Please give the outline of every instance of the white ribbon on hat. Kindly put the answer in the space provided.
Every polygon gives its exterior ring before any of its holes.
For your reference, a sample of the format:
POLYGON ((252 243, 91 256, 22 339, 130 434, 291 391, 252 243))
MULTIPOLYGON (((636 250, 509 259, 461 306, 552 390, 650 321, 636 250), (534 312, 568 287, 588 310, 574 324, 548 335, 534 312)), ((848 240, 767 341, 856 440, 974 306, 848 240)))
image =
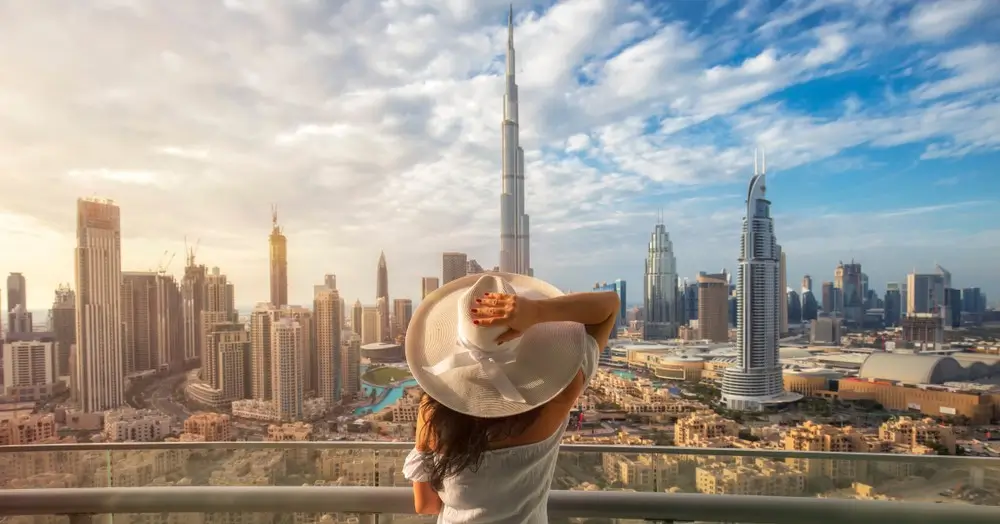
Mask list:
POLYGON ((451 355, 433 366, 425 366, 424 369, 433 375, 438 376, 450 370, 471 366, 478 365, 493 385, 505 400, 512 402, 527 403, 501 367, 501 366, 516 361, 516 345, 503 351, 487 352, 474 343, 459 335, 456 341, 457 345, 465 350, 451 355))

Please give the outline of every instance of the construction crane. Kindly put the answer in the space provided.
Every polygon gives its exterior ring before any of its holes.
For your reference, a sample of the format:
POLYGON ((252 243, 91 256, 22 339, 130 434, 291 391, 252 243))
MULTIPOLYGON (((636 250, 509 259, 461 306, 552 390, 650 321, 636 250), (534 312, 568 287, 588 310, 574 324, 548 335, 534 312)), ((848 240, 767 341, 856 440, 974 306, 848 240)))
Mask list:
POLYGON ((160 263, 157 268, 157 273, 162 275, 166 273, 176 254, 176 252, 171 252, 165 251, 164 256, 170 255, 165 262, 160 263))
POLYGON ((200 244, 200 238, 196 239, 196 240, 192 247, 188 248, 187 238, 185 235, 184 240, 187 267, 194 266, 195 262, 195 257, 197 253, 198 248, 200 244))
POLYGON ((156 266, 153 267, 149 269, 149 272, 158 272, 160 267, 162 266, 162 260, 169 254, 169 250, 165 250, 160 256, 156 265, 156 266))

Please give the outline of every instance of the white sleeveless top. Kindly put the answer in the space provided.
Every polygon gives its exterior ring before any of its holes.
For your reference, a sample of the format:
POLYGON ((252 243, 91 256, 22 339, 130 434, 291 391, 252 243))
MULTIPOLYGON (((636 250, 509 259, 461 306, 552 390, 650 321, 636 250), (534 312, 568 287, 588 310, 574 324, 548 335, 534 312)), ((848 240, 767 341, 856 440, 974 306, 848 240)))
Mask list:
MULTIPOLYGON (((438 524, 472 524, 485 523, 496 524, 547 523, 547 508, 548 494, 554 473, 560 443, 569 421, 547 438, 537 443, 486 451, 480 466, 475 472, 468 470, 443 480, 443 490, 438 493, 443 503, 443 508, 437 520, 438 524)), ((403 471, 406 479, 425 483, 431 479, 425 468, 423 455, 415 449, 407 456, 403 471)), ((596 340, 587 336, 588 347, 584 349, 584 358, 581 367, 585 376, 585 388, 595 374, 598 367, 600 349, 596 340)))

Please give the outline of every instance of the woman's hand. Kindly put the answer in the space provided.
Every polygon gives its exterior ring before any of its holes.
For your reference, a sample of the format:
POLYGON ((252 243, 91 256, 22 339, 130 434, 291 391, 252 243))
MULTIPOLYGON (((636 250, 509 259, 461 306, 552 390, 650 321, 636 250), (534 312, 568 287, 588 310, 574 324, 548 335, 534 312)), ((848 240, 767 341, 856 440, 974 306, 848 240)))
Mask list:
POLYGON ((541 322, 539 311, 538 301, 520 296, 497 293, 488 293, 481 297, 476 299, 476 306, 471 311, 474 323, 481 326, 505 326, 509 329, 496 338, 497 342, 502 343, 519 337, 532 326, 541 322))

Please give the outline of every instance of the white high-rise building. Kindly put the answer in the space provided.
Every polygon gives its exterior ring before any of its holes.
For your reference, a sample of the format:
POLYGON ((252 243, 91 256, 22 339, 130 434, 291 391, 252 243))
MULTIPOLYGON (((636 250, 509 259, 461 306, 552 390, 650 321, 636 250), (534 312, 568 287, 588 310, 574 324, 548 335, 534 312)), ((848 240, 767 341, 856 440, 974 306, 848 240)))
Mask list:
POLYGON ((273 392, 272 371, 274 363, 272 359, 272 337, 273 325, 279 321, 283 316, 280 309, 269 303, 258 303, 250 316, 250 395, 253 399, 265 401, 273 399, 273 392))
POLYGON ((731 409, 759 412, 766 404, 783 402, 792 398, 783 391, 782 368, 779 360, 780 320, 781 303, 786 295, 781 287, 780 262, 781 254, 775 238, 773 220, 770 214, 770 203, 765 196, 765 166, 763 158, 758 172, 756 155, 754 163, 754 175, 750 181, 743 224, 737 281, 737 361, 725 370, 721 399, 731 409))
POLYGON ((662 221, 658 221, 650 238, 645 266, 643 338, 647 340, 675 339, 680 321, 678 282, 675 257, 669 235, 662 221))
POLYGON ((506 85, 504 99, 504 111, 502 125, 502 174, 500 271, 519 274, 532 275, 533 271, 530 266, 529 217, 524 210, 525 193, 524 184, 524 161, 523 150, 519 144, 518 87, 515 81, 515 54, 513 42, 513 11, 511 6, 508 22, 508 41, 506 71, 506 85))
POLYGON ((28 335, 23 338, 16 336, 0 342, 3 365, 2 373, 3 385, 0 389, 13 388, 23 390, 15 395, 39 398, 48 393, 46 386, 54 385, 58 379, 53 337, 39 333, 34 336, 28 335))
POLYGON ((303 411, 304 389, 302 354, 301 349, 303 333, 300 323, 287 316, 279 319, 271 325, 270 341, 271 363, 271 382, 275 407, 279 420, 292 421, 301 419, 303 411))
POLYGON ((120 209, 111 200, 79 199, 77 203, 77 246, 75 250, 76 323, 75 382, 77 388, 76 397, 82 410, 88 412, 99 412, 117 408, 123 404, 125 391, 120 303, 122 281, 121 258, 120 209))

